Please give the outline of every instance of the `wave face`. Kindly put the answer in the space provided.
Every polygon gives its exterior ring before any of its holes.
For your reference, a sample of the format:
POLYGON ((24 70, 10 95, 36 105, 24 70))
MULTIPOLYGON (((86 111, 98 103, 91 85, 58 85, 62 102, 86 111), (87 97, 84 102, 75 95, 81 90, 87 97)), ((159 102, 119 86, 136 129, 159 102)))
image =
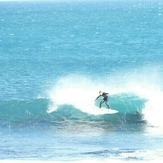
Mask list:
MULTIPOLYGON (((74 106, 70 104, 65 104, 61 105, 56 108, 52 107, 52 103, 47 99, 42 98, 42 99, 23 100, 19 101, 20 100, 4 101, 0 101, 0 119, 1 121, 22 122, 28 120, 36 120, 40 121, 41 120, 45 120, 50 121, 57 118, 61 120, 62 118, 66 118, 71 120, 75 119, 82 120, 86 119, 91 116, 98 119, 99 116, 105 116, 100 113, 92 110, 98 109, 97 107, 91 108, 87 111, 82 111, 82 109, 77 108, 74 106), (49 110, 48 111, 49 107, 54 109, 56 110, 49 110)), ((111 105, 116 106, 116 110, 118 110, 120 114, 124 115, 125 114, 134 114, 141 113, 142 109, 145 100, 133 95, 129 96, 124 94, 119 97, 119 95, 115 96, 114 96, 109 99, 116 100, 111 105), (123 103, 120 103, 120 100, 128 100, 131 101, 127 104, 123 103)))
MULTIPOLYGON (((110 115, 106 114, 96 114, 99 113, 95 111, 90 114, 91 109, 87 112, 73 106, 74 105, 66 104, 61 105, 54 111, 49 112, 49 107, 52 108, 51 102, 47 99, 38 99, 18 101, 17 100, 11 101, 0 101, 0 120, 1 126, 12 128, 22 128, 34 127, 38 126, 39 128, 45 127, 46 128, 51 126, 55 132, 59 131, 63 131, 75 133, 77 132, 79 133, 83 132, 88 133, 94 132, 98 133, 105 132, 113 130, 130 130, 134 131, 141 130, 142 132, 143 127, 146 123, 143 118, 143 115, 137 110, 141 111, 143 104, 144 106, 144 99, 139 99, 135 95, 127 98, 125 94, 123 99, 130 99, 131 104, 126 104, 124 108, 120 107, 119 103, 112 103, 119 109, 123 108, 119 113, 110 115), (136 102, 140 107, 140 108, 134 106, 136 102), (131 105, 133 101, 133 106, 131 105), (131 111, 128 110, 131 109, 131 111)), ((116 100, 116 96, 112 98, 116 100)), ((96 107, 92 109, 97 109, 96 107)))
POLYGON ((116 90, 110 89, 105 85, 101 85, 99 81, 95 82, 91 79, 87 77, 74 75, 69 75, 71 76, 64 77, 58 80, 55 84, 53 88, 48 91, 48 98, 42 98, 26 100, 11 100, 7 101, 3 100, 0 101, 0 116, 1 124, 9 123, 22 123, 26 122, 30 123, 47 122, 58 122, 56 121, 64 122, 68 120, 72 122, 80 121, 93 122, 91 121, 98 122, 109 121, 115 123, 128 122, 126 121, 133 122, 144 121, 142 114, 143 109, 145 106, 147 99, 140 97, 136 94, 131 92, 116 92, 116 90), (109 103, 112 108, 119 111, 117 114, 109 115, 105 114, 101 114, 98 109, 100 99, 95 103, 95 99, 98 94, 99 88, 104 88, 104 86, 106 90, 110 90, 109 103))

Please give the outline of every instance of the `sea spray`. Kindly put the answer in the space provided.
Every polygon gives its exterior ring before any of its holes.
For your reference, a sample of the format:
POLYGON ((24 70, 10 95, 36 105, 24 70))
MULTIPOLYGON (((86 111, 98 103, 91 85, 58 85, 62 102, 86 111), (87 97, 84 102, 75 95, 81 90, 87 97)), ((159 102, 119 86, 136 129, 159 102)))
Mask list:
POLYGON ((92 114, 99 114, 97 106, 98 104, 94 102, 96 98, 99 94, 99 90, 105 91, 109 93, 109 102, 111 106, 111 108, 116 109, 120 112, 124 113, 128 112, 131 113, 136 112, 140 112, 143 106, 145 99, 137 96, 135 93, 129 92, 125 92, 126 88, 124 89, 124 93, 122 87, 121 90, 115 88, 114 86, 113 88, 113 84, 106 80, 105 82, 96 80, 85 76, 75 75, 69 75, 67 76, 62 78, 57 81, 54 86, 49 92, 49 98, 50 98, 52 102, 50 106, 49 107, 48 112, 52 112, 56 110, 59 106, 64 105, 71 105, 78 109, 79 109, 83 112, 89 113, 92 114))

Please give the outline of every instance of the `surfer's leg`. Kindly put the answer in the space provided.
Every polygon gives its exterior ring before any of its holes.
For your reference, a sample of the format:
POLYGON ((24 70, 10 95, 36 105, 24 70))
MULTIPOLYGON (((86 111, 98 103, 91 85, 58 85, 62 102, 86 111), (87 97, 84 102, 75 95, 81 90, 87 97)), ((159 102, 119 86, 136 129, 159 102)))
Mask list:
POLYGON ((105 103, 108 108, 109 110, 110 108, 110 107, 108 103, 108 100, 106 100, 105 103))
POLYGON ((104 102, 104 101, 103 99, 100 103, 100 109, 101 107, 104 102))

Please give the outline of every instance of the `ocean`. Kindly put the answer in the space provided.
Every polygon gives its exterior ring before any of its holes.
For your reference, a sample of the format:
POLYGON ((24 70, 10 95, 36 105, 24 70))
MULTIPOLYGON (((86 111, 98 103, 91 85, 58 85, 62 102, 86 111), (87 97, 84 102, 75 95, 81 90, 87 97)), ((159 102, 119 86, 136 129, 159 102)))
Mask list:
POLYGON ((90 160, 102 161, 106 160, 129 161, 148 161, 163 160, 163 74, 163 2, 160 0, 110 0, 106 1, 57 1, 35 2, 29 1, 7 2, 0 2, 0 160, 48 160, 64 162, 90 160), (115 114, 100 114, 98 108, 101 98, 95 104, 95 100, 98 95, 100 90, 109 93, 109 104, 111 108, 119 111, 115 114))

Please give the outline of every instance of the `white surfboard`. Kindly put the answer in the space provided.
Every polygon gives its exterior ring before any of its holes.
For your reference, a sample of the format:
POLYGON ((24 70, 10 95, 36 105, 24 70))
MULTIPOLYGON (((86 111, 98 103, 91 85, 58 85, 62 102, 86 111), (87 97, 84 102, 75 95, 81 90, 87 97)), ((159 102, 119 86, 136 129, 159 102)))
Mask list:
POLYGON ((109 109, 99 108, 100 112, 106 114, 113 114, 118 113, 118 111, 113 109, 109 109))
POLYGON ((92 109, 94 110, 91 111, 91 114, 97 115, 108 114, 113 114, 118 113, 118 111, 113 109, 108 109, 96 107, 92 109))

